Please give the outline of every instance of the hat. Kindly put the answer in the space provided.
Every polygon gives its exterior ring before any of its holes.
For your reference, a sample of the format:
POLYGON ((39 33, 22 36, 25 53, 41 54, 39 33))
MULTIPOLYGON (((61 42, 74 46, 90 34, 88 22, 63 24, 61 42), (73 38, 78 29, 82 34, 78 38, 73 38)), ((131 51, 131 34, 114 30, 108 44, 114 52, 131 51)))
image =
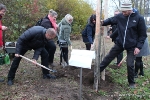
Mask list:
POLYGON ((129 1, 125 1, 127 2, 123 2, 121 5, 120 10, 123 11, 132 10, 132 3, 129 1))

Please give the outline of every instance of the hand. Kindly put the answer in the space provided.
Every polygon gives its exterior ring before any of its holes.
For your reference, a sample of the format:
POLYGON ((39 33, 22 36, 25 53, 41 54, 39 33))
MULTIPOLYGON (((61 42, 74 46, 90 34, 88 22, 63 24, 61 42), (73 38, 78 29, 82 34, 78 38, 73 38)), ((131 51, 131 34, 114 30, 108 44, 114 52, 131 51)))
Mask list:
POLYGON ((91 44, 91 49, 89 50, 94 50, 94 44, 91 44))
POLYGON ((104 21, 103 20, 99 21, 101 22, 101 26, 102 25, 104 21))
POLYGON ((2 30, 4 31, 8 29, 7 28, 6 26, 2 26, 2 30))
POLYGON ((70 46, 71 51, 72 50, 72 46, 70 46))
POLYGON ((19 57, 20 55, 19 54, 15 54, 15 57, 19 57))
POLYGON ((32 59, 34 65, 35 64, 36 66, 37 62, 35 59, 34 59, 32 59))
POLYGON ((110 36, 106 36, 107 39, 110 39, 110 36))
POLYGON ((137 48, 136 47, 134 51, 134 55, 135 55, 139 54, 140 50, 137 48))

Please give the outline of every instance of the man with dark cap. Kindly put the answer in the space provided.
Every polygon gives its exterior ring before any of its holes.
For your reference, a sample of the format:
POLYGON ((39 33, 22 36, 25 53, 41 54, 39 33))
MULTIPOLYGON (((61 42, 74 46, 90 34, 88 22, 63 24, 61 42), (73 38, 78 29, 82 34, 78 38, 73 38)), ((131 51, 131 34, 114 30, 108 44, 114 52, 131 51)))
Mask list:
POLYGON ((101 21, 102 25, 104 26, 108 25, 112 25, 116 24, 118 29, 118 36, 116 39, 116 44, 112 47, 110 51, 103 60, 100 64, 100 72, 102 72, 116 56, 125 50, 127 51, 127 71, 128 75, 127 76, 130 88, 135 88, 134 73, 134 63, 135 55, 137 55, 142 47, 147 36, 146 32, 146 28, 145 24, 144 17, 143 17, 137 13, 133 11, 132 5, 131 2, 127 1, 122 3, 120 9, 123 12, 113 17, 107 19, 103 21, 101 21))

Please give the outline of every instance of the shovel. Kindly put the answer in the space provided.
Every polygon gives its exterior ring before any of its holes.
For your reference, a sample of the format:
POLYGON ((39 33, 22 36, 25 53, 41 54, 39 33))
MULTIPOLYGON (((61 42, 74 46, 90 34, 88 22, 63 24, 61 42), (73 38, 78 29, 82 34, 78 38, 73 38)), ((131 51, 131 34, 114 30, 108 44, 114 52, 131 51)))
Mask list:
MULTIPOLYGON (((48 70, 52 72, 58 72, 55 70, 53 70, 42 65, 38 63, 35 64, 37 65, 48 70)), ((28 61, 33 62, 31 63, 35 63, 35 62, 24 56, 20 55, 18 55, 28 61)))

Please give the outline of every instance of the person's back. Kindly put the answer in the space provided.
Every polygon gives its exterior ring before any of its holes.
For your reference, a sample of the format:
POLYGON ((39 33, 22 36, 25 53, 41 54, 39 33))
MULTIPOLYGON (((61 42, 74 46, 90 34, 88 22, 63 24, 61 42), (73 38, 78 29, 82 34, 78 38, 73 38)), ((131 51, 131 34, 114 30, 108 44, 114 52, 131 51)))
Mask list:
POLYGON ((86 46, 86 50, 90 50, 92 45, 93 45, 95 34, 95 28, 96 20, 96 16, 97 15, 93 14, 89 17, 91 18, 89 19, 88 23, 82 32, 82 36, 83 42, 84 42, 86 46))

